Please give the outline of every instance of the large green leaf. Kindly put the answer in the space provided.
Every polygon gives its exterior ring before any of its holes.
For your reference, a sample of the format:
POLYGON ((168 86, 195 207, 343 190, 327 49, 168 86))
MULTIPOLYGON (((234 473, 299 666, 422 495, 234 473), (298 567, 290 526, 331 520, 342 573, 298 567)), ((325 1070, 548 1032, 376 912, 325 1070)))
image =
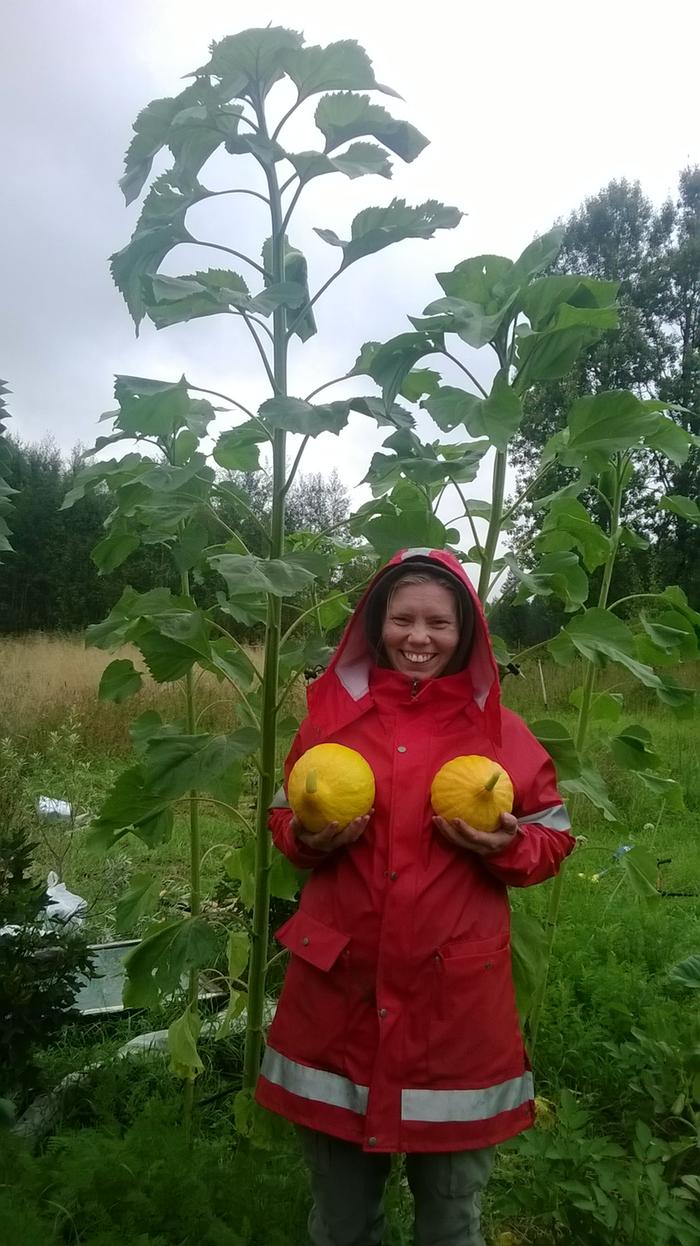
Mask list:
POLYGON ((241 978, 248 964, 249 954, 249 940, 247 932, 243 930, 232 930, 229 935, 227 947, 227 970, 229 979, 233 981, 241 978))
POLYGON ((591 520, 587 509, 578 500, 562 498, 552 502, 544 520, 537 546, 544 550, 577 548, 580 552, 585 565, 590 572, 605 563, 610 553, 610 540, 601 528, 591 520))
POLYGON ((524 393, 534 382, 552 380, 565 376, 584 347, 598 340, 605 326, 592 326, 588 323, 558 323, 539 332, 517 332, 517 374, 515 383, 520 393, 524 393))
POLYGON ((362 533, 375 550, 380 560, 385 561, 400 549, 407 548, 444 548, 448 539, 447 529, 436 516, 427 510, 421 513, 417 511, 399 512, 389 515, 380 515, 365 522, 362 528, 362 533))
POLYGON ((103 672, 98 689, 98 700, 111 701, 119 703, 140 690, 142 685, 142 674, 135 669, 131 660, 125 659, 117 659, 108 665, 103 672))
POLYGON ((208 315, 229 313, 234 309, 249 308, 251 300, 247 284, 237 273, 229 270, 210 269, 179 277, 156 274, 144 282, 145 298, 147 314, 156 326, 160 328, 208 315))
POLYGON ((298 173, 301 184, 306 184, 314 178, 332 173, 339 172, 352 179, 366 175, 377 175, 390 178, 392 174, 392 166, 386 152, 375 144, 360 142, 350 144, 347 151, 334 157, 315 151, 306 151, 295 154, 291 154, 287 157, 298 173))
POLYGON ((155 795, 146 782, 142 766, 134 766, 122 772, 111 788, 94 824, 97 829, 112 832, 132 827, 151 846, 166 841, 172 827, 172 816, 167 807, 169 803, 168 799, 155 795), (160 815, 168 813, 170 818, 161 819, 160 815))
POLYGON ((534 239, 524 250, 514 263, 509 275, 509 281, 512 285, 525 283, 530 278, 542 272, 552 264, 557 257, 561 249, 565 234, 565 228, 561 226, 555 226, 545 234, 534 239))
POLYGON ((172 682, 183 678, 192 667, 197 659, 196 651, 189 646, 164 635, 156 628, 145 624, 133 634, 133 642, 137 645, 154 680, 159 683, 172 682))
POLYGON ((427 410, 441 430, 448 432, 461 424, 471 433, 474 426, 479 426, 484 399, 453 386, 442 386, 421 403, 422 407, 427 410))
POLYGON ((700 508, 697 501, 692 498, 685 497, 681 495, 669 495, 661 498, 659 505, 661 509, 666 510, 681 517, 687 522, 695 524, 700 524, 700 508))
POLYGON ((461 300, 468 304, 480 305, 488 315, 503 314, 512 293, 512 284, 510 277, 514 264, 509 258, 493 255, 480 255, 461 262, 450 272, 438 273, 437 280, 447 296, 461 300))
POLYGON ((265 402, 258 412, 269 429, 281 428, 288 432, 314 437, 325 431, 337 433, 346 425, 351 411, 355 411, 370 417, 380 425, 397 427, 410 427, 414 424, 410 413, 398 404, 394 403, 387 407, 383 400, 375 397, 364 397, 360 396, 322 404, 312 404, 304 400, 284 397, 274 398, 265 402))
MULTIPOLYGON (((624 698, 622 693, 598 692, 592 699, 589 712, 590 722, 613 723, 618 720, 622 711, 624 698)), ((580 685, 569 694, 569 701, 575 708, 580 710, 583 698, 583 689, 580 685)))
POLYGON ((574 617, 559 636, 550 645, 550 649, 557 660, 568 660, 563 643, 568 642, 585 658, 600 666, 608 659, 624 666, 645 686, 657 689, 663 687, 662 681, 649 666, 639 662, 635 656, 635 638, 629 628, 611 612, 595 607, 586 610, 574 617))
POLYGON ((476 478, 482 458, 489 448, 486 441, 458 445, 437 443, 423 444, 410 430, 400 429, 387 438, 383 445, 395 452, 389 455, 378 452, 373 455, 366 478, 376 496, 386 492, 398 483, 403 476, 419 484, 440 486, 450 480, 462 483, 471 482, 476 478))
POLYGON ((251 627, 258 623, 265 623, 267 618, 267 599, 265 595, 260 594, 237 592, 235 597, 228 600, 222 591, 217 594, 218 609, 232 617, 237 622, 247 627, 251 627))
POLYGON ((407 400, 414 403, 425 397, 437 394, 440 390, 441 378, 439 372, 426 368, 420 369, 416 368, 409 372, 404 379, 400 388, 400 395, 407 400))
POLYGON ((325 138, 325 153, 332 152, 344 143, 357 138, 373 137, 405 161, 413 161, 429 142, 416 128, 404 121, 394 119, 383 107, 371 103, 368 96, 346 93, 324 96, 319 102, 315 115, 315 121, 325 138))
POLYGON ((215 42, 211 46, 210 60, 194 72, 199 77, 214 76, 220 80, 223 93, 227 99, 235 97, 248 98, 256 103, 263 100, 272 86, 285 75, 285 57, 302 47, 303 35, 281 27, 268 26, 261 28, 250 28, 215 42))
POLYGON ((119 900, 116 907, 115 920, 115 929, 118 934, 128 934, 142 917, 153 912, 157 905, 159 896, 160 885, 157 878, 146 872, 136 874, 131 878, 129 889, 119 900))
POLYGON ((416 330, 433 333, 454 333, 464 342, 476 349, 480 349, 496 337, 510 302, 515 298, 514 294, 507 304, 495 314, 487 315, 480 305, 463 301, 449 296, 431 302, 426 309, 424 317, 409 317, 416 330))
POLYGON ((250 313, 268 318, 278 307, 297 308, 304 302, 307 295, 304 287, 296 282, 286 281, 267 286, 256 295, 250 295, 246 282, 236 273, 228 270, 210 269, 181 277, 155 276, 147 283, 150 293, 148 314, 158 328, 199 317, 223 313, 250 313))
POLYGON ((223 866, 229 878, 239 883, 239 890, 240 900, 246 908, 253 908, 255 896, 255 843, 253 839, 248 839, 238 848, 234 849, 225 856, 223 866))
POLYGON ((635 771, 646 770, 658 764, 658 755, 654 752, 651 742, 651 734, 647 729, 638 725, 630 725, 608 742, 616 762, 623 767, 635 771))
POLYGON ((666 808, 679 812, 685 810, 682 788, 677 781, 665 776, 649 771, 637 770, 635 777, 656 797, 662 800, 666 808))
POLYGON ((346 426, 351 405, 345 400, 315 405, 300 399, 289 397, 277 397, 266 401, 261 407, 259 413, 261 417, 271 429, 280 428, 288 432, 301 434, 314 437, 325 431, 337 433, 346 426))
POLYGON ((630 851, 624 854, 621 861, 622 866, 633 889, 637 895, 644 899, 660 899, 656 883, 658 871, 655 857, 646 849, 639 846, 633 846, 630 851))
POLYGON ((539 278, 522 290, 519 297, 519 306, 528 318, 533 330, 541 330, 550 322, 562 303, 581 308, 613 307, 620 283, 612 281, 603 281, 575 275, 553 275, 539 278))
POLYGON ((299 559, 290 554, 282 559, 262 559, 249 555, 218 554, 212 557, 210 563, 226 581, 229 597, 234 598, 240 595, 248 597, 255 592, 269 593, 279 597, 291 596, 309 586, 315 578, 314 572, 308 569, 299 559))
POLYGON ((432 199, 417 207, 409 207, 404 200, 395 199, 386 207, 367 208, 358 214, 352 222, 350 239, 343 242, 333 230, 315 229, 322 239, 332 245, 342 248, 343 254, 341 271, 359 259, 400 241, 411 238, 431 239, 437 228, 453 228, 459 224, 462 214, 458 209, 445 206, 432 199))
POLYGON ((393 402, 408 374, 417 362, 424 356, 442 350, 442 340, 423 333, 415 332, 401 334, 383 344, 366 343, 350 375, 367 374, 382 388, 385 405, 393 402))
POLYGON ((260 470, 259 445, 269 440, 264 427, 257 421, 251 420, 232 429, 224 431, 220 436, 213 450, 213 457, 220 466, 226 469, 247 472, 260 470))
POLYGON ((150 791, 157 797, 175 799, 192 790, 208 790, 212 782, 227 770, 233 762, 254 752, 258 744, 258 734, 254 728, 246 727, 228 735, 172 735, 149 741, 144 757, 143 772, 150 791))
POLYGON ((700 955, 693 954, 669 970, 669 978, 678 984, 687 988, 696 990, 700 989, 700 955))
POLYGON ((299 47, 284 52, 281 59, 287 73, 297 87, 300 101, 324 91, 340 91, 377 90, 393 96, 398 95, 394 90, 377 82, 370 59, 364 49, 354 40, 342 40, 323 47, 317 46, 299 47))
POLYGON ((168 1030, 168 1049, 171 1059, 171 1072, 184 1080, 192 1081, 205 1069, 197 1050, 197 1042, 201 1029, 201 1020, 196 1007, 190 1004, 181 1015, 172 1022, 168 1030))
POLYGON ((561 599, 567 612, 577 610, 588 598, 589 587, 588 578, 575 552, 563 550, 544 554, 539 560, 538 564, 530 572, 521 568, 512 554, 504 555, 505 562, 522 585, 518 595, 518 600, 527 600, 533 596, 547 596, 554 594, 561 599))
POLYGON ((593 766, 583 766, 579 775, 560 781, 560 788, 563 794, 568 796, 583 795, 597 808, 603 812, 606 821, 618 821, 618 815, 610 799, 605 781, 600 773, 593 766))
POLYGON ((577 778, 581 773, 581 762, 573 739, 568 729, 558 721, 546 719, 529 722, 530 730, 551 756, 556 766, 558 778, 562 780, 577 778))
POLYGON ((650 620, 643 611, 640 615, 640 621, 654 649, 661 650, 663 654, 671 655, 673 660, 695 660, 698 655, 698 643, 694 626, 686 616, 675 611, 666 611, 650 620))
POLYGON ((234 647, 226 637, 222 637, 211 644, 211 657, 208 666, 219 678, 225 677, 236 687, 246 692, 250 690, 258 680, 256 668, 251 660, 243 650, 234 647))
POLYGON ((511 948, 513 979, 519 1016, 522 1027, 526 1026, 541 976, 546 966, 547 938, 545 929, 537 919, 519 909, 513 909, 511 916, 511 948))
POLYGON ((568 417, 568 440, 561 456, 563 463, 575 465, 592 454, 607 458, 614 452, 627 450, 641 444, 647 432, 653 430, 658 422, 658 404, 641 400, 629 391, 605 391, 594 395, 587 395, 574 402, 568 417))
POLYGON ((443 548, 451 538, 451 534, 433 513, 424 491, 411 481, 401 481, 388 496, 365 503, 350 520, 352 533, 362 535, 372 546, 383 561, 401 548, 443 548))
POLYGON ((645 446, 649 449, 658 451, 670 459, 678 466, 683 466, 688 458, 692 448, 700 446, 700 437, 692 434, 671 418, 659 414, 656 429, 645 433, 645 446))
POLYGON ((289 901, 293 900, 298 896, 304 877, 303 872, 296 869, 287 858, 273 844, 270 877, 270 890, 273 897, 289 901))
POLYGON ((140 546, 140 539, 136 534, 113 532, 101 540, 91 551, 91 558, 101 575, 109 574, 121 565, 140 546))
MULTIPOLYGON (((119 375, 115 379, 115 396, 119 405, 119 411, 110 414, 121 431, 131 436, 172 437, 182 429, 187 429, 199 437, 204 436, 210 422, 215 418, 216 410, 208 400, 190 398, 188 383, 183 376, 178 382, 163 381, 147 378, 119 375)), ((141 462, 140 471, 153 470, 155 466, 151 460, 141 462)), ((121 483, 117 474, 114 483, 121 483)))
POLYGON ((86 645, 109 650, 118 648, 125 643, 135 619, 141 618, 142 612, 147 614, 152 608, 169 608, 170 604, 178 600, 187 601, 188 599, 175 599, 168 589, 155 589, 146 594, 139 594, 132 587, 127 587, 106 618, 98 624, 89 625, 86 631, 86 645))
POLYGON ((497 450, 505 450, 521 423, 523 414, 521 401, 504 376, 499 373, 494 379, 490 394, 465 422, 467 428, 471 435, 477 437, 485 436, 497 450))
POLYGON ((183 191, 173 183, 169 175, 164 175, 154 184, 145 201, 142 212, 130 242, 111 257, 111 273, 116 286, 123 295, 138 332, 140 323, 147 310, 144 294, 144 279, 153 277, 165 257, 174 246, 193 240, 184 223, 187 210, 210 193, 199 186, 183 191))
POLYGON ((214 929, 202 917, 189 917, 154 926, 145 939, 125 957, 126 980, 123 995, 124 1007, 151 1007, 179 990, 186 974, 213 964, 218 952, 219 939, 214 929))
POLYGON ((151 170, 153 159, 163 147, 169 146, 176 160, 175 175, 195 178, 201 167, 224 138, 236 125, 241 108, 230 108, 220 119, 214 113, 219 97, 217 90, 201 78, 176 96, 154 100, 140 112, 134 124, 134 134, 125 157, 125 173, 119 182, 128 204, 138 196, 151 170))
POLYGON ((678 611, 682 614, 693 624, 696 629, 700 630, 700 613, 692 609, 689 605, 686 593, 683 589, 676 585, 672 585, 666 587, 661 595, 662 600, 670 602, 674 607, 678 611))

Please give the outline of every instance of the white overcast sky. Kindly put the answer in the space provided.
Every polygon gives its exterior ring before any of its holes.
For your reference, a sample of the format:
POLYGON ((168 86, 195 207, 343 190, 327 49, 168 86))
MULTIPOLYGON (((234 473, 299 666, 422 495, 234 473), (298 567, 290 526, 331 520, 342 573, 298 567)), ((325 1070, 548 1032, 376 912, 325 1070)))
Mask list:
MULTIPOLYGON (((230 317, 210 318, 158 332, 146 322, 139 338, 108 272, 107 257, 129 239, 140 205, 126 209, 117 185, 135 114, 153 98, 179 93, 183 75, 207 61, 209 42, 251 25, 280 24, 303 31, 309 44, 355 37, 372 56, 377 75, 405 98, 374 97, 430 137, 431 145, 411 166, 395 160, 395 180, 328 178, 315 181, 305 194, 291 239, 308 253, 316 287, 334 268, 339 254, 312 235, 312 226, 331 227, 344 237, 354 214, 366 205, 385 203, 396 193, 415 203, 434 197, 465 212, 460 227, 429 242, 409 241, 357 264, 317 307, 320 335, 293 355, 290 392, 300 395, 351 367, 363 340, 384 340, 411 327, 405 319, 441 293, 432 275, 475 253, 493 252, 512 255, 613 178, 638 179, 656 203, 675 193, 679 169, 700 159, 697 55, 700 21, 698 0, 589 0, 585 5, 553 0, 463 0, 435 5, 356 0, 351 4, 266 0, 244 5, 222 0, 3 0, 0 56, 3 191, 0 201, 0 375, 11 385, 12 430, 27 441, 52 435, 63 450, 95 441, 97 416, 111 406, 114 372, 175 379, 184 371, 190 380, 256 404, 268 396, 244 330, 230 317)), ((305 468, 326 470, 335 462, 349 487, 357 483, 384 434, 354 416, 339 445, 327 437, 312 444, 305 468)), ((199 235, 256 251, 266 231, 250 200, 226 198, 196 209, 199 235)), ((215 253, 181 247, 163 266, 171 274, 220 263, 215 253)), ((206 185, 229 186, 240 161, 214 161, 201 176, 206 185)), ((296 142, 310 147, 316 133, 310 122, 296 130, 296 142)), ((485 472, 470 492, 487 494, 485 472)), ((418 431, 437 435, 425 416, 418 431)))

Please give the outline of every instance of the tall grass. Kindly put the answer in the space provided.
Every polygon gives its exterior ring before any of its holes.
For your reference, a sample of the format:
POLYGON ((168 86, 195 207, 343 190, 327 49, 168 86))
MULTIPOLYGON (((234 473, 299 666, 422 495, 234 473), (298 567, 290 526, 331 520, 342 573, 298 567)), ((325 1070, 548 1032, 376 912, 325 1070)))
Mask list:
MULTIPOLYGON (((144 676, 143 687, 137 695, 121 704, 98 701, 97 692, 103 671, 115 656, 93 648, 85 648, 82 636, 33 633, 18 637, 0 637, 0 736, 20 737, 29 748, 43 749, 50 733, 60 727, 69 715, 76 721, 82 741, 92 752, 102 755, 122 755, 129 750, 128 724, 139 714, 153 708, 169 719, 181 717, 184 711, 183 692, 178 684, 159 685, 153 681, 136 650, 126 647, 116 656, 131 659, 144 676)), ((206 727, 230 727, 235 717, 235 703, 227 687, 219 684, 213 675, 203 674, 198 684, 199 707, 205 711, 201 720, 206 727)), ((251 648, 250 654, 254 661, 257 651, 251 648)))

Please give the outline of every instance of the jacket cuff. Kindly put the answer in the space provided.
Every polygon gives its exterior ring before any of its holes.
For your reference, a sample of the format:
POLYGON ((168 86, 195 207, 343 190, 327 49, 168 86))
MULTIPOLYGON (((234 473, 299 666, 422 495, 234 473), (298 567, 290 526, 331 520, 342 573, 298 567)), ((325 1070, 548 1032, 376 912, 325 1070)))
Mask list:
POLYGON ((290 809, 272 808, 269 813, 268 824, 272 832, 273 839, 277 847, 291 862, 296 868, 304 870, 312 869, 326 861, 331 854, 317 851, 310 848, 300 842, 294 833, 292 826, 293 813, 290 809))

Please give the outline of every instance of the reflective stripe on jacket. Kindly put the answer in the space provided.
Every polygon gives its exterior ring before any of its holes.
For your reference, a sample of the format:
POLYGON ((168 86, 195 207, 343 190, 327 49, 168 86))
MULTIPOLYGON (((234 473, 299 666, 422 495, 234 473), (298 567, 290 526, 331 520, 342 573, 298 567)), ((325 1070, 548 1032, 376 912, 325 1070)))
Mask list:
POLYGON ((506 886, 526 886, 552 877, 574 845, 550 758, 518 716, 500 706, 497 672, 480 606, 460 564, 448 554, 420 551, 466 583, 475 605, 477 629, 466 670, 416 685, 397 671, 375 667, 367 650, 360 603, 328 670, 309 690, 309 710, 286 762, 286 776, 297 757, 314 744, 330 740, 357 749, 371 763, 376 779, 375 814, 363 836, 352 845, 327 855, 312 851, 295 840, 283 790, 271 809, 270 823, 275 843, 297 866, 312 869, 297 911, 276 935, 292 956, 271 1030, 256 1094, 260 1103, 301 1124, 383 1151, 447 1151, 491 1146, 531 1125, 533 1089, 516 1010, 510 962, 510 920, 506 886), (473 753, 490 756, 507 769, 513 783, 519 830, 506 850, 487 859, 454 847, 434 830, 429 796, 433 776, 448 759, 473 753))

